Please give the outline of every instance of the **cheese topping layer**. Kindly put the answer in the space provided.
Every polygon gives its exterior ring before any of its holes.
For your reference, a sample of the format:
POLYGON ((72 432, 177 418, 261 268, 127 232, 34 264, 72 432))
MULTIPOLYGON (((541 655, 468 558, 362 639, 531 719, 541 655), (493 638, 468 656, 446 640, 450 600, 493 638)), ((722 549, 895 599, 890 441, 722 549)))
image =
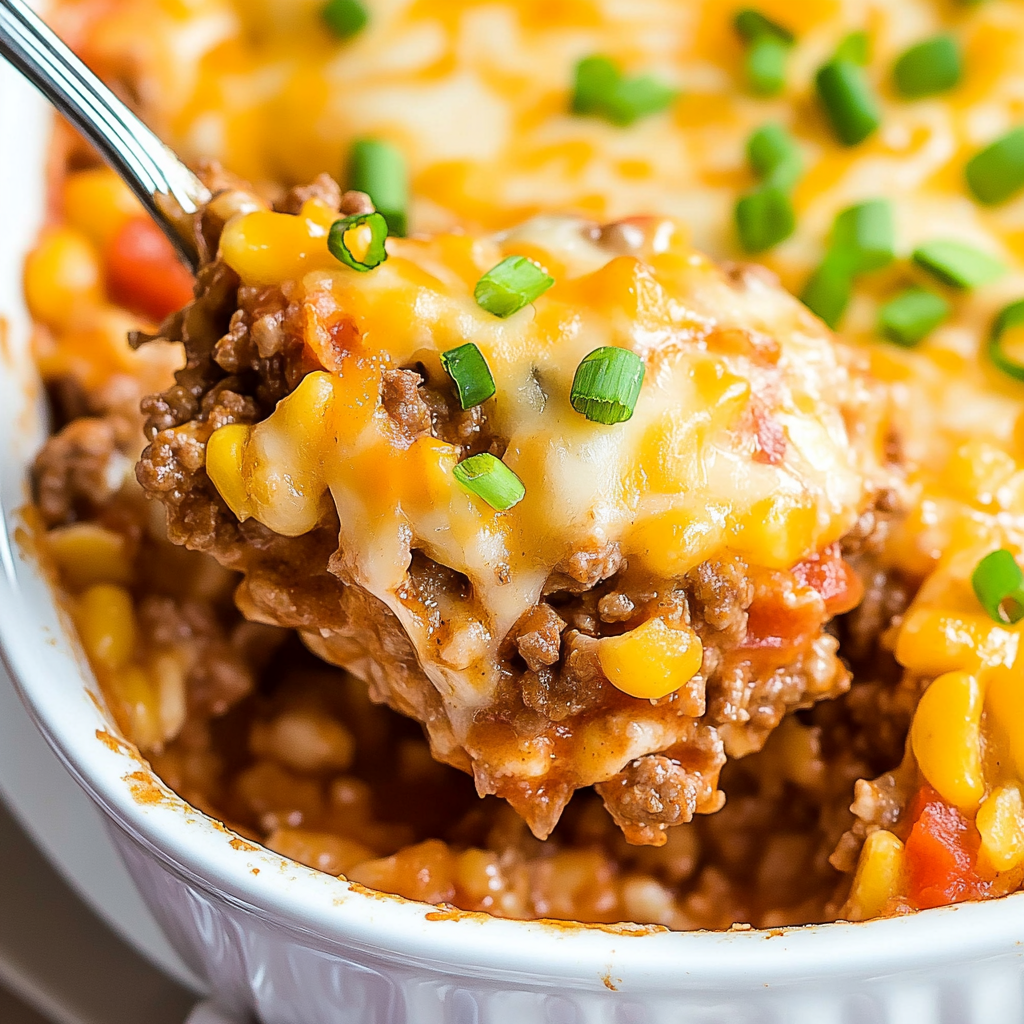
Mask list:
POLYGON ((341 267, 325 246, 331 213, 311 199, 298 217, 262 211, 238 217, 225 228, 220 253, 247 284, 270 285, 275 264, 282 284, 298 268, 308 268, 290 301, 302 303, 306 345, 322 369, 310 373, 264 422, 221 428, 208 443, 207 472, 233 510, 287 536, 301 535, 321 521, 328 492, 339 516, 341 572, 385 602, 403 622, 441 694, 459 708, 477 706, 493 697, 498 647, 515 622, 539 601, 548 578, 572 553, 618 543, 629 560, 645 565, 654 578, 671 581, 718 553, 731 552, 765 568, 786 568, 844 535, 864 508, 881 439, 849 437, 845 417, 868 396, 821 324, 771 282, 747 273, 733 280, 682 242, 675 223, 650 219, 620 226, 630 253, 609 251, 587 221, 549 215, 496 238, 459 235, 388 241, 389 259, 368 274, 341 267), (503 459, 527 488, 524 500, 507 511, 495 511, 453 477, 460 449, 433 436, 400 436, 381 401, 383 370, 416 367, 433 383, 443 382, 440 353, 468 342, 478 345, 494 376, 497 392, 484 406, 489 430, 504 448, 503 459), (627 347, 644 359, 646 375, 633 418, 612 426, 588 421, 571 407, 568 396, 576 368, 587 354, 603 346, 627 347), (467 577, 470 597, 457 608, 447 637, 430 636, 405 588, 414 549, 467 577), (502 320, 477 305, 472 288, 483 273, 511 254, 527 255, 557 281, 537 302, 502 320))

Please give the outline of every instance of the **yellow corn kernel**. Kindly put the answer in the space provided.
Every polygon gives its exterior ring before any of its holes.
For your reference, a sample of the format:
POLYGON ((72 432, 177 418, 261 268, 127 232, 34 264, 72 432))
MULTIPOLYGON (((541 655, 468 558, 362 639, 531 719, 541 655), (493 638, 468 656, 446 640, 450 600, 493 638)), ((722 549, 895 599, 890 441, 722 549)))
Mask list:
POLYGON ((244 450, 252 429, 246 424, 231 424, 220 428, 212 433, 206 444, 206 471, 215 487, 228 506, 238 519, 243 522, 252 515, 251 508, 242 472, 244 450))
POLYGON ((337 213, 318 200, 308 200, 298 216, 262 210, 235 217, 225 227, 220 240, 220 253, 225 262, 236 271, 247 285, 267 286, 298 279, 313 269, 339 269, 343 266, 327 249, 327 237, 332 221, 339 219, 337 213))
POLYGON ((758 502, 752 506, 749 513, 733 524, 729 546, 738 552, 748 555, 759 564, 771 568, 788 568, 811 552, 819 543, 818 511, 811 505, 799 504, 786 497, 771 497, 758 502))
POLYGON ((323 475, 324 438, 335 392, 332 375, 323 371, 315 371, 306 375, 294 391, 279 402, 271 416, 253 427, 241 451, 242 480, 251 515, 270 529, 285 536, 299 536, 314 528, 321 519, 326 485, 323 475))
POLYGON ((125 223, 131 218, 144 215, 143 207, 116 173, 105 167, 79 171, 69 175, 64 182, 64 210, 68 222, 86 236, 101 253, 125 223))
POLYGON ((119 721, 128 738, 142 750, 160 749, 163 742, 163 732, 160 721, 159 699, 150 677, 138 665, 130 664, 113 673, 105 682, 107 690, 113 697, 120 712, 119 721))
POLYGON ((980 745, 980 721, 983 705, 983 692, 977 678, 967 672, 958 671, 945 673, 934 680, 922 696, 915 713, 911 729, 911 745, 919 766, 925 777, 944 799, 965 810, 973 810, 984 795, 984 780, 982 771, 980 745))
POLYGON ((620 636, 603 638, 599 643, 599 660, 603 671, 614 686, 633 697, 644 699, 658 699, 678 690, 700 670, 703 653, 700 637, 688 627, 676 628, 669 626, 662 618, 652 618, 631 631, 620 636))
POLYGON ((982 803, 977 812, 976 822, 981 838, 981 850, 988 862, 998 871, 1009 871, 1024 861, 1024 797, 1018 784, 1012 781, 996 788, 982 803))
POLYGON ((153 658, 150 668, 150 675, 155 691, 161 741, 167 742, 175 738, 183 727, 187 714, 186 676, 181 656, 171 653, 163 653, 153 658))
POLYGON ((136 638, 135 616, 131 596, 123 587, 111 584, 101 583, 91 587, 82 594, 78 602, 76 620, 82 642, 88 656, 96 664, 114 670, 127 665, 133 654, 136 638))
POLYGON ((913 607, 905 618, 897 639, 895 654, 901 665, 923 675, 935 675, 959 669, 978 669, 983 666, 1013 663, 1019 643, 1019 633, 994 623, 985 613, 956 612, 930 607, 913 607))
POLYGON ((904 845, 894 834, 886 830, 877 830, 867 837, 861 852, 849 898, 844 911, 844 916, 851 920, 858 921, 880 916, 890 899, 901 894, 904 888, 905 868, 904 845))
POLYGON ((84 311, 101 301, 101 270, 98 255, 87 237, 73 228, 60 228, 46 233, 38 245, 29 255, 25 267, 25 292, 30 311, 35 318, 55 328, 65 328, 82 317, 84 311))
POLYGON ((990 717, 989 721, 1007 737, 1014 766, 1019 777, 1024 778, 1024 672, 1020 669, 1010 669, 1001 666, 991 674, 986 685, 985 703, 990 717))
POLYGON ((97 583, 110 583, 127 584, 132 581, 133 569, 127 550, 124 535, 92 523, 83 522, 53 529, 46 534, 46 545, 60 572, 64 583, 72 590, 77 592, 97 583))
POLYGON ((712 505, 695 511, 673 510, 648 518, 635 529, 629 539, 630 553, 634 553, 654 572, 669 578, 682 575, 706 559, 710 553, 723 544, 726 528, 724 511, 712 505))

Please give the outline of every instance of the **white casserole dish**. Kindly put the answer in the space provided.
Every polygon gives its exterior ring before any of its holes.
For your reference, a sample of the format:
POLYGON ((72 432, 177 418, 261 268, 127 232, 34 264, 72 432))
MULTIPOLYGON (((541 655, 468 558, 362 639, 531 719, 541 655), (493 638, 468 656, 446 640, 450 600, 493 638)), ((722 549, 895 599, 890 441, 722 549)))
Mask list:
POLYGON ((273 1024, 502 1024, 719 1024, 760 1021, 817 1024, 994 1024, 1024 1020, 1024 893, 991 903, 952 907, 892 920, 757 932, 688 933, 502 921, 479 915, 445 914, 422 904, 369 893, 245 843, 165 790, 130 748, 118 741, 93 678, 64 622, 22 530, 18 510, 27 502, 26 469, 42 436, 42 412, 20 297, 20 265, 42 205, 44 175, 39 153, 16 144, 29 118, 45 116, 25 85, 0 79, 0 113, 18 111, 15 122, 0 125, 0 178, 8 228, 0 237, 0 313, 10 324, 0 380, 0 641, 23 699, 48 742, 105 814, 110 833, 143 897, 182 957, 227 1012, 273 1024))

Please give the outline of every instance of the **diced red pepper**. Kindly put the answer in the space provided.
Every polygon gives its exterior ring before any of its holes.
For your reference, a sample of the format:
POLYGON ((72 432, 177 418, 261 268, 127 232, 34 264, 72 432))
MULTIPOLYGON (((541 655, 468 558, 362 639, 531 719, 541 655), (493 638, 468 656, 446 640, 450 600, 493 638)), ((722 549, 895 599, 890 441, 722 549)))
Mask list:
POLYGON ((157 323, 192 300, 193 292, 193 277, 180 261, 172 245, 157 226, 148 218, 139 217, 128 220, 113 238, 106 253, 107 289, 110 298, 116 303, 157 323))
POLYGON ((908 880, 908 897, 920 909, 941 906, 984 895, 989 885, 975 872, 980 839, 974 824, 957 808, 944 801, 934 789, 925 784, 907 808, 913 824, 905 845, 908 880))

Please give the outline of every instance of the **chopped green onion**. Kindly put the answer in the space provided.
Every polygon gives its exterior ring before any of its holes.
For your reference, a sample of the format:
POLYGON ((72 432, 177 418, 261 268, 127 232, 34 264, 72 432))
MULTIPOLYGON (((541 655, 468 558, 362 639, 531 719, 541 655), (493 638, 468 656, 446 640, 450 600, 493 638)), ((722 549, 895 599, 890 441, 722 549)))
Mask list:
POLYGON ((837 330, 852 294, 852 278, 848 267, 841 259, 837 259, 830 252, 809 279, 800 297, 802 302, 831 328, 837 330))
POLYGON ((362 3, 357 0, 329 0, 321 9, 321 17, 334 34, 343 39, 347 39, 360 31, 366 24, 368 20, 368 12, 362 3))
POLYGON ((965 169, 966 178, 973 195, 981 202, 988 205, 999 204, 1008 199, 1024 186, 1024 128, 1016 128, 974 155, 968 162, 965 169))
POLYGON ((506 318, 534 301, 554 284, 554 279, 544 272, 537 264, 522 256, 509 256, 481 277, 475 286, 474 297, 481 307, 496 316, 506 318))
POLYGON ((794 36, 788 29, 772 21, 756 10, 746 9, 738 12, 734 19, 734 26, 738 34, 749 44, 745 62, 746 77, 753 93, 766 96, 777 95, 785 86, 785 68, 788 52, 794 41, 794 36))
POLYGON ((907 348, 913 348, 949 316, 950 304, 939 295, 920 288, 909 288, 883 305, 879 311, 879 330, 888 340, 907 348))
POLYGON ((802 173, 802 159, 798 146, 783 126, 777 123, 767 123, 752 133, 747 142, 747 157, 752 170, 765 184, 784 189, 792 188, 802 173))
POLYGON ((751 89, 756 95, 767 96, 777 95, 784 89, 786 78, 786 63, 790 45, 773 36, 764 35, 752 42, 747 53, 745 64, 746 76, 751 89))
POLYGON ((863 66, 868 65, 870 58, 870 36, 865 30, 859 30, 848 34, 840 43, 832 57, 837 60, 845 60, 863 66))
POLYGON ((851 274, 857 274, 883 268, 894 260, 895 236, 891 204, 886 200, 871 200, 846 208, 837 215, 833 228, 831 246, 835 259, 845 261, 851 274))
POLYGON ((1008 305, 996 317, 991 328, 988 346, 989 356, 995 366, 1010 377, 1024 382, 1024 364, 1011 357, 1004 348, 1005 335, 1007 331, 1024 326, 1024 299, 1008 305))
POLYGON ((618 126, 625 127, 646 116, 665 110, 677 97, 678 91, 653 76, 624 77, 618 67, 610 58, 600 55, 593 55, 577 62, 571 109, 575 114, 600 116, 618 126))
POLYGON ((972 574, 971 583, 979 602, 992 620, 1000 624, 1012 625, 1024 618, 1024 574, 1011 552, 1006 549, 998 549, 982 558, 972 574))
POLYGON ((960 53, 955 39, 947 34, 941 34, 910 47, 897 60, 893 68, 894 83, 898 92, 906 98, 917 98, 945 91, 953 87, 959 82, 962 72, 960 53))
POLYGON ((600 113, 606 96, 613 92, 621 79, 621 75, 617 66, 610 58, 600 55, 592 55, 581 60, 577 63, 575 71, 575 81, 571 109, 575 114, 593 114, 600 113))
POLYGON ((519 503, 525 495, 525 487, 514 472, 492 454, 484 452, 470 457, 454 466, 453 473, 456 479, 468 490, 482 499, 496 511, 505 511, 519 503))
POLYGON ((774 185, 760 188, 741 197, 735 205, 735 221, 742 248, 749 253, 759 253, 772 247, 791 235, 795 227, 795 216, 791 200, 786 192, 774 185))
POLYGON ((871 135, 881 124, 881 114, 877 100, 868 83, 863 70, 859 65, 849 60, 833 59, 820 68, 816 76, 816 85, 819 98, 840 141, 847 146, 857 145, 871 135))
POLYGON ((462 409, 468 409, 481 404, 495 394, 496 389, 492 374, 482 353, 476 344, 470 342, 441 353, 440 359, 443 367, 455 383, 462 409))
POLYGON ((408 185, 406 163, 401 151, 393 145, 382 140, 365 138, 355 141, 351 150, 348 177, 348 187, 366 193, 373 202, 376 210, 384 216, 390 233, 397 236, 405 236, 407 227, 408 185))
POLYGON ((678 90, 662 82, 653 76, 645 75, 621 80, 616 87, 605 97, 603 115, 609 121, 616 126, 625 127, 646 116, 661 112, 669 107, 678 95, 678 90))
POLYGON ((644 363, 638 355, 630 350, 614 347, 602 347, 588 354, 576 369, 570 393, 570 401, 573 408, 589 420, 608 425, 626 421, 632 416, 641 388, 645 372, 644 363))
POLYGON ((385 243, 388 232, 388 226, 382 214, 375 212, 355 215, 335 221, 331 227, 327 239, 328 248, 335 257, 354 270, 366 272, 378 266, 387 259, 385 243), (347 245, 346 238, 347 232, 364 225, 370 228, 370 240, 362 260, 357 260, 347 245))
POLYGON ((764 36, 772 36, 783 42, 791 44, 795 41, 792 32, 783 26, 771 20, 757 10, 751 9, 743 9, 736 13, 734 20, 734 27, 737 32, 745 41, 752 42, 764 36))
POLYGON ((961 242, 938 240, 919 246, 912 254, 913 261, 944 284, 959 288, 974 288, 994 281, 1007 271, 1005 265, 996 257, 961 242))

